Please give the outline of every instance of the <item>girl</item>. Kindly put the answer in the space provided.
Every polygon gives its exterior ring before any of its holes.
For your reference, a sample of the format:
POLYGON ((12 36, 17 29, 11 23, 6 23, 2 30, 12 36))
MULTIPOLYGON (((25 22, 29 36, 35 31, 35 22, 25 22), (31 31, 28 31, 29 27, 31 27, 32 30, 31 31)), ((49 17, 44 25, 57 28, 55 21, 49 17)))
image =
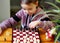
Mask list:
POLYGON ((13 27, 17 24, 17 22, 19 22, 21 20, 21 26, 23 28, 29 27, 31 29, 35 28, 37 25, 39 25, 39 27, 43 28, 43 29, 49 29, 55 25, 50 21, 49 17, 44 13, 44 11, 38 6, 38 0, 20 0, 21 7, 23 8, 16 13, 14 16, 4 21, 2 23, 0 23, 0 35, 4 29, 5 30, 6 28, 13 27), (34 17, 34 19, 33 20, 31 20, 34 17), (35 15, 36 17, 34 17, 35 15), (37 16, 36 15, 37 15, 37 16), (46 16, 45 16, 46 15, 46 16), (45 16, 45 17, 44 17, 45 16), (44 17, 44 18, 43 17, 44 17), (40 19, 41 18, 41 19, 40 19), (43 18, 43 19, 42 19, 43 18))

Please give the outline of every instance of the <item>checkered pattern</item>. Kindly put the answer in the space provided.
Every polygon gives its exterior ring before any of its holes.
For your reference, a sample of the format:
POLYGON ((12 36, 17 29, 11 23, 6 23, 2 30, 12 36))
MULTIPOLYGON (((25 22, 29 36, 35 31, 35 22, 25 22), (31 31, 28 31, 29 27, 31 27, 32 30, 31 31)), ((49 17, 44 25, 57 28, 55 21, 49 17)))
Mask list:
POLYGON ((39 35, 38 32, 34 31, 27 30, 23 31, 16 29, 17 30, 13 30, 13 43, 40 43, 39 35))

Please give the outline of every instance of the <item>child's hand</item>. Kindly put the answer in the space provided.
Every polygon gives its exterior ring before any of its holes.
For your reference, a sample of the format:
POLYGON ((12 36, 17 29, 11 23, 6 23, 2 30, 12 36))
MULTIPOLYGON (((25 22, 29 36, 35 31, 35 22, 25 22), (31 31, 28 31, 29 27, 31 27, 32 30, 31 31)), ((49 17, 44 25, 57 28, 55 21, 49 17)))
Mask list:
POLYGON ((2 32, 2 31, 1 27, 0 30, 0 36, 2 32))
POLYGON ((53 38, 53 35, 57 35, 56 30, 57 29, 53 27, 50 31, 50 29, 47 30, 46 35, 46 39, 51 38, 53 38))
POLYGON ((32 21, 29 25, 30 28, 34 28, 41 22, 39 21, 32 21))
POLYGON ((52 30, 51 28, 50 33, 56 35, 57 34, 56 29, 57 28, 52 27, 52 30))

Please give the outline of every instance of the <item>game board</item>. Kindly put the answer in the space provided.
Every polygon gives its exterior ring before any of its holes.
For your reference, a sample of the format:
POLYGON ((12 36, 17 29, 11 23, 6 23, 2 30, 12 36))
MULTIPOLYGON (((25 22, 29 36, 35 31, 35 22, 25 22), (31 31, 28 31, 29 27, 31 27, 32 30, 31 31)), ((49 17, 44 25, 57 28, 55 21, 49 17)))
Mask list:
POLYGON ((13 43, 40 43, 39 35, 38 32, 34 31, 30 30, 32 31, 28 30, 26 30, 22 31, 18 29, 14 29, 16 30, 13 30, 13 43))

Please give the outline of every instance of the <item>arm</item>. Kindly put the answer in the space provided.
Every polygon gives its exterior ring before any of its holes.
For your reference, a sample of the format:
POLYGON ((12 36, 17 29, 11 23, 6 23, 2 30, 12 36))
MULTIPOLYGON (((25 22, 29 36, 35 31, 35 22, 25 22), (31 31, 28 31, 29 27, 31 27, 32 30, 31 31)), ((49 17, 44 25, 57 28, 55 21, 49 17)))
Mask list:
POLYGON ((18 22, 20 21, 21 17, 21 11, 18 12, 12 17, 6 20, 1 23, 0 24, 0 28, 2 28, 2 30, 3 30, 10 27, 14 27, 17 23, 18 22))
POLYGON ((37 20, 32 21, 29 25, 30 28, 33 28, 37 26, 42 28, 46 30, 47 29, 51 29, 49 28, 54 27, 54 23, 49 19, 48 15, 43 15, 42 17, 38 16, 37 18, 36 16, 37 20), (40 18, 40 19, 39 20, 39 18, 40 18), (34 24, 34 25, 33 26, 33 24, 34 24))
POLYGON ((51 21, 40 21, 39 26, 40 27, 44 29, 45 30, 50 29, 56 25, 51 21))

